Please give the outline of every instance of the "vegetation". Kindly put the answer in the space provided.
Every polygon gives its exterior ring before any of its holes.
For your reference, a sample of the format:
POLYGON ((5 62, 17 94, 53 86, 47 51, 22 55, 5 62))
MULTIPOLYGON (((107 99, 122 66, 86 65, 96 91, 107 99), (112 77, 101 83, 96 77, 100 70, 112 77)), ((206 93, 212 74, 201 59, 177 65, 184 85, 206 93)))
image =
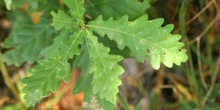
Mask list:
POLYGON ((140 103, 131 103, 125 95, 120 93, 118 88, 122 83, 120 77, 124 71, 119 62, 127 58, 134 58, 137 62, 143 63, 147 57, 149 64, 156 70, 152 74, 156 75, 157 80, 153 90, 145 88, 143 82, 131 82, 134 88, 138 90, 141 95, 149 100, 150 104, 148 109, 185 109, 189 110, 194 109, 205 109, 209 108, 216 109, 220 108, 218 98, 219 94, 218 89, 218 74, 220 70, 220 56, 218 47, 219 38, 217 23, 219 19, 218 6, 218 2, 214 0, 208 1, 199 0, 198 2, 193 2, 186 0, 173 1, 168 4, 161 5, 159 1, 151 2, 147 0, 120 0, 116 1, 112 0, 60 0, 56 1, 48 0, 31 0, 7 1, 0 0, 3 15, 7 18, 6 23, 10 24, 7 20, 11 21, 12 27, 9 36, 5 38, 1 48, 3 53, 0 60, 1 72, 5 83, 15 97, 18 103, 1 108, 6 109, 10 108, 27 109, 38 108, 41 106, 45 109, 57 107, 65 109, 65 104, 62 103, 62 99, 67 102, 69 98, 62 98, 68 95, 75 98, 69 102, 75 103, 71 107, 78 109, 102 109, 106 110, 113 109, 120 109, 120 106, 125 109, 147 109, 140 103), (14 65, 20 68, 24 68, 28 66, 28 75, 14 85, 12 79, 9 75, 10 68, 16 68, 10 65, 14 65), (182 34, 171 34, 175 24, 177 28, 173 32, 182 34), (201 11, 196 10, 193 6, 197 6, 201 11), (184 66, 180 64, 189 60, 184 66), (44 106, 44 98, 48 98, 44 106), (181 67, 173 66, 174 63, 181 67), (8 10, 3 10, 5 6, 8 10), (167 15, 162 16, 162 12, 167 15), (174 25, 170 24, 173 20, 174 25), (172 11, 173 15, 169 15, 172 11), (199 26, 194 30, 195 26, 199 26), (150 9, 150 2, 152 6, 150 9), (165 18, 165 25, 163 23, 165 18), (181 35, 183 36, 181 41, 181 35))

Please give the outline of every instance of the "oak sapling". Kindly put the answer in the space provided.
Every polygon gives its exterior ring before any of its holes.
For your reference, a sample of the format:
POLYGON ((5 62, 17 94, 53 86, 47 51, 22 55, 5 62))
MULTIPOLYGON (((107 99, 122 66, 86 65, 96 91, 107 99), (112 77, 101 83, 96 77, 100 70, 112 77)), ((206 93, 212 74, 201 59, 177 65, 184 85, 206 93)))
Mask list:
MULTIPOLYGON (((134 57, 139 62, 143 62, 147 57, 149 60, 151 65, 154 69, 158 69, 162 63, 166 66, 171 68, 174 64, 179 65, 187 60, 186 50, 184 48, 183 50, 184 44, 180 42, 181 36, 176 34, 170 34, 174 27, 170 24, 162 27, 164 21, 161 17, 150 21, 145 11, 150 7, 148 0, 144 0, 141 2, 137 0, 115 0, 117 1, 107 0, 103 1, 97 0, 61 0, 62 3, 59 2, 51 7, 45 5, 45 2, 53 4, 56 2, 46 1, 35 1, 38 7, 36 9, 45 12, 41 16, 39 22, 35 24, 30 21, 28 17, 22 13, 14 13, 17 17, 14 18, 17 25, 14 25, 11 36, 4 42, 7 48, 15 48, 10 51, 5 53, 4 57, 7 64, 15 64, 19 66, 26 62, 32 63, 34 62, 38 62, 36 65, 29 69, 30 76, 23 79, 22 82, 26 85, 23 90, 25 94, 24 98, 28 107, 36 104, 43 98, 47 96, 52 91, 57 91, 60 85, 60 81, 63 80, 68 83, 72 69, 73 68, 81 68, 81 73, 73 89, 73 94, 84 92, 84 102, 88 103, 95 98, 100 108, 107 109, 105 110, 112 109, 116 104, 116 94, 119 92, 118 87, 121 83, 119 76, 123 73, 123 69, 118 63, 124 59, 124 52, 130 57, 134 57), (28 34, 24 34, 27 36, 22 36, 21 30, 26 32, 28 29, 28 34), (85 15, 90 16, 91 20, 84 17, 85 15), (111 45, 112 41, 116 46, 111 45), (29 27, 33 27, 33 29, 27 28, 29 27), (127 49, 130 51, 123 51, 127 49), (113 51, 114 54, 109 53, 113 51), (49 14, 53 16, 48 16, 49 14)), ((30 9, 30 14, 35 8, 30 9)))

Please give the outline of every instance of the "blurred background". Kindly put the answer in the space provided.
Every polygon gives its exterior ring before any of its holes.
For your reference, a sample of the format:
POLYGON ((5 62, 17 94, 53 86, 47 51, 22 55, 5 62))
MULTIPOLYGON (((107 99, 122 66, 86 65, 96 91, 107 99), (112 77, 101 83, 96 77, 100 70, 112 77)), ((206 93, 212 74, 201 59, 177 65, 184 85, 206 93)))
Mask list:
MULTIPOLYGON (((168 68, 161 65, 159 70, 152 69, 147 59, 143 64, 138 63, 133 59, 126 59, 120 63, 125 68, 125 73, 120 77, 123 83, 119 88, 122 95, 127 102, 130 109, 133 110, 220 110, 220 31, 220 0, 151 0, 151 7, 147 12, 150 19, 160 18, 164 18, 165 22, 164 24, 174 24, 175 26, 173 33, 182 35, 181 41, 185 43, 185 49, 186 47, 189 60, 180 66, 175 66, 172 68, 168 68)), ((20 67, 5 65, 0 57, 1 70, 0 79, 0 110, 16 110, 25 109, 23 101, 20 97, 23 95, 21 91, 22 86, 20 79, 26 76, 27 72, 26 71, 30 66, 29 64, 25 64, 20 67)), ((0 55, 8 50, 2 47, 2 42, 7 38, 11 31, 12 27, 12 23, 9 19, 6 7, 3 2, 3 0, 0 0, 0 47, 1 51, 0 55)), ((33 23, 37 21, 41 13, 34 13, 31 17, 33 23)), ((38 104, 35 109, 38 109, 51 99, 49 97, 38 104)), ((123 105, 119 100, 115 109, 118 110, 124 110, 123 105)), ((21 10, 25 11, 25 4, 22 4, 21 10)), ((65 106, 65 104, 61 105, 58 106, 65 106)))

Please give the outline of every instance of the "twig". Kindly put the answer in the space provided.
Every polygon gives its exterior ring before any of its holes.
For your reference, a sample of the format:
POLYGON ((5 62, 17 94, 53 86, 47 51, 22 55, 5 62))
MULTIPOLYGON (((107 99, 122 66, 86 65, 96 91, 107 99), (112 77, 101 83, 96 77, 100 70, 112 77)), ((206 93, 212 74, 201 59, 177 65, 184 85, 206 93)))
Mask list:
MULTIPOLYGON (((206 10, 207 10, 213 3, 216 8, 216 2, 217 1, 213 0, 211 1, 207 4, 206 5, 204 8, 195 15, 192 17, 194 18, 192 18, 186 22, 186 26, 187 26, 191 23, 196 19, 206 10)), ((175 30, 175 32, 179 32, 181 30, 179 28, 175 30)))
POLYGON ((193 15, 193 19, 192 17, 188 22, 187 20, 187 25, 188 25, 201 15, 204 11, 208 9, 215 1, 216 0, 212 0, 207 4, 206 5, 206 6, 194 16, 193 15))
MULTIPOLYGON (((216 17, 212 20, 211 24, 210 22, 209 25, 205 28, 206 29, 202 32, 196 37, 192 40, 191 39, 190 44, 192 44, 199 40, 203 37, 206 32, 207 34, 207 32, 214 24, 216 22, 220 19, 220 14, 218 10, 219 10, 219 8, 216 2, 216 0, 213 0, 208 3, 211 4, 213 3, 215 8, 216 8, 216 17)), ((205 6, 210 6, 208 4, 205 6)))
POLYGON ((218 14, 215 18, 215 20, 214 18, 210 24, 209 22, 209 24, 205 29, 205 30, 200 33, 197 37, 190 41, 190 45, 201 39, 207 32, 214 24, 220 17, 220 14, 218 14))
POLYGON ((19 95, 17 90, 12 81, 9 75, 2 59, 2 55, 0 51, 0 68, 2 75, 4 79, 4 81, 6 85, 12 92, 15 97, 19 102, 24 110, 26 110, 25 104, 24 104, 19 95))
POLYGON ((206 103, 208 99, 208 98, 211 94, 214 88, 217 76, 219 72, 220 68, 220 54, 217 60, 214 73, 211 80, 211 84, 210 87, 205 96, 201 103, 201 104, 203 108, 206 103))
POLYGON ((202 66, 200 58, 200 40, 198 40, 197 43, 197 58, 198 56, 197 60, 198 58, 197 62, 198 62, 199 73, 202 84, 207 91, 207 85, 205 81, 205 79, 203 75, 202 68, 202 66))
POLYGON ((122 96, 120 92, 119 93, 118 91, 117 96, 124 107, 125 110, 129 110, 128 104, 127 103, 123 97, 122 96))

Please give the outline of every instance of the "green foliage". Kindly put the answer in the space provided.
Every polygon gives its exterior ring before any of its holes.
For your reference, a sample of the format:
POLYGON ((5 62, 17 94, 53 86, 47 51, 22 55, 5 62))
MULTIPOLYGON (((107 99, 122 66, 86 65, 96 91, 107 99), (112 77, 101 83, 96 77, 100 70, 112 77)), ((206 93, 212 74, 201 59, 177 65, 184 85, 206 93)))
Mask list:
POLYGON ((40 61, 37 66, 33 67, 29 72, 32 73, 32 76, 27 78, 23 79, 23 83, 25 83, 29 85, 31 85, 24 88, 24 92, 26 93, 25 97, 27 106, 29 106, 38 102, 42 98, 46 96, 47 96, 50 91, 55 91, 58 89, 59 85, 61 79, 65 79, 63 80, 68 81, 70 77, 71 69, 67 59, 69 59, 74 55, 78 55, 79 51, 78 47, 82 40, 82 31, 78 34, 69 35, 68 31, 63 31, 57 38, 59 40, 49 47, 44 50, 44 52, 48 54, 44 56, 50 60, 45 59, 40 61), (60 38, 65 38, 66 36, 66 39, 59 39, 60 38))
POLYGON ((12 18, 16 18, 14 20, 12 32, 8 38, 8 39, 5 40, 4 45, 5 48, 13 48, 13 49, 5 53, 3 57, 7 63, 9 65, 14 64, 17 66, 19 66, 25 62, 32 63, 38 60, 39 60, 40 56, 39 54, 42 49, 43 49, 51 43, 52 36, 55 31, 54 31, 50 25, 51 20, 46 18, 41 18, 41 21, 37 24, 33 24, 29 18, 27 14, 19 12, 14 12, 9 14, 12 18))
MULTIPOLYGON (((81 68, 82 71, 80 76, 74 89, 74 93, 83 91, 85 95, 84 101, 89 105, 92 100, 96 100, 100 108, 107 109, 112 109, 116 102, 116 95, 118 92, 118 87, 121 83, 119 77, 123 72, 122 67, 118 64, 123 58, 118 50, 123 51, 127 47, 130 51, 125 51, 138 61, 143 62, 145 58, 148 58, 155 69, 159 69, 161 61, 168 67, 172 67, 173 63, 179 65, 187 60, 186 50, 181 48, 185 45, 179 41, 182 36, 170 34, 173 28, 172 24, 161 28, 163 21, 162 19, 148 20, 145 12, 149 7, 149 1, 145 0, 141 2, 137 0, 106 0, 102 1, 94 0, 86 0, 85 3, 81 0, 61 0, 67 7, 61 8, 57 12, 56 8, 51 9, 53 18, 52 26, 56 29, 52 30, 50 26, 50 19, 46 19, 42 18, 39 23, 33 24, 27 16, 19 16, 14 24, 11 36, 3 43, 6 48, 14 48, 7 52, 4 57, 5 61, 9 64, 15 64, 18 66, 25 62, 33 63, 38 60, 38 64, 29 70, 30 76, 23 79, 22 82, 27 85, 23 90, 27 106, 30 106, 35 104, 48 95, 50 91, 55 91, 58 89, 60 80, 68 81, 70 77, 71 68, 81 68), (118 54, 111 54, 112 46, 103 44, 103 43, 112 44, 108 42, 114 42, 116 45, 118 54), (83 15, 98 19, 90 19, 85 20, 83 15), (44 59, 39 60, 43 55, 44 59), (49 45, 53 38, 53 43, 49 45), (108 40, 102 40, 106 38, 107 36, 108 40)), ((89 106, 84 108, 89 110, 89 106)), ((37 4, 43 4, 36 1, 37 4)))
POLYGON ((99 93, 101 98, 105 98, 111 102, 114 103, 116 102, 116 98, 115 96, 118 92, 118 88, 117 88, 121 83, 118 76, 122 73, 123 73, 123 71, 122 67, 119 66, 118 62, 122 60, 122 58, 121 56, 108 54, 108 53, 110 49, 106 47, 105 47, 100 43, 98 43, 96 36, 92 35, 93 34, 89 31, 86 31, 87 36, 86 39, 86 43, 90 59, 92 71, 94 74, 92 83, 94 86, 93 85, 93 90, 94 94, 99 93), (99 83, 102 82, 104 83, 99 83))
POLYGON ((28 77, 22 80, 22 82, 27 84, 31 86, 26 86, 22 91, 26 93, 25 96, 27 106, 29 106, 36 103, 40 101, 41 98, 47 96, 50 91, 54 91, 58 89, 59 85, 61 79, 66 79, 67 81, 70 76, 71 70, 67 62, 63 62, 62 59, 59 59, 55 60, 43 60, 37 63, 40 64, 29 70, 29 72, 33 74, 32 75, 31 77, 28 77))
POLYGON ((102 15, 104 19, 109 19, 107 18, 112 17, 115 19, 121 18, 124 15, 128 15, 130 20, 133 20, 137 18, 141 15, 145 14, 145 11, 150 7, 149 0, 143 0, 143 2, 141 2, 137 0, 101 0, 103 1, 97 0, 86 0, 85 5, 86 10, 86 14, 90 16, 94 19, 98 17, 100 15, 102 15))
MULTIPOLYGON (((7 13, 10 21, 12 21, 13 25, 12 31, 10 35, 4 42, 4 47, 7 48, 11 49, 11 50, 5 53, 3 57, 7 64, 10 65, 14 64, 17 66, 21 66, 24 62, 33 63, 39 60, 42 56, 40 55, 40 51, 45 48, 52 43, 52 41, 54 37, 52 36, 56 35, 56 32, 50 24, 51 24, 52 20, 52 16, 48 16, 51 10, 56 10, 58 5, 58 3, 52 2, 50 3, 54 6, 48 6, 46 4, 42 3, 39 4, 40 6, 34 8, 30 7, 29 10, 25 10, 21 11, 15 10, 7 13), (39 13, 43 12, 41 16, 35 15, 35 17, 39 19, 39 22, 35 23, 32 20, 31 15, 35 12, 39 12, 39 13), (45 6, 47 6, 48 7, 46 9, 45 6), (25 11, 27 12, 22 12, 25 11)), ((13 5, 19 1, 13 1, 13 5)), ((32 1, 33 3, 37 3, 37 1, 32 1)), ((20 0, 21 4, 23 3, 20 0)))
MULTIPOLYGON (((51 13, 53 16, 54 17, 52 25, 53 25, 56 30, 61 30, 63 28, 69 29, 70 30, 74 28, 72 27, 77 25, 77 24, 74 18, 71 18, 71 16, 67 15, 64 11, 60 10, 59 9, 58 13, 52 12, 51 13)), ((75 28, 77 28, 76 26, 75 28)))
MULTIPOLYGON (((98 103, 99 107, 104 109, 105 110, 112 109, 114 106, 114 104, 110 103, 104 98, 100 98, 99 94, 95 94, 91 91, 93 91, 93 83, 92 85, 94 74, 91 74, 92 71, 90 57, 88 57, 89 55, 88 49, 85 41, 81 48, 81 54, 76 58, 74 63, 74 67, 81 67, 81 73, 80 77, 79 77, 75 87, 73 93, 77 93, 83 91, 84 91, 85 96, 84 97, 84 101, 87 106, 83 107, 85 109, 89 109, 89 105, 94 104, 90 102, 93 100, 91 99, 95 98, 97 101, 97 105, 98 103)), ((105 80, 104 82, 106 82, 105 80)), ((107 83, 106 85, 108 85, 107 83)), ((114 95, 113 97, 115 97, 114 95)))
POLYGON ((185 49, 181 49, 184 45, 184 44, 177 41, 180 40, 181 36, 179 35, 174 35, 170 34, 171 30, 173 29, 173 25, 168 25, 164 27, 161 27, 163 21, 162 19, 158 19, 150 21, 147 21, 147 19, 146 15, 144 15, 135 20, 136 21, 129 22, 127 17, 125 16, 120 19, 115 21, 111 18, 107 21, 103 21, 101 17, 89 23, 88 27, 92 30, 99 34, 99 35, 103 37, 106 35, 112 40, 116 41, 117 44, 119 49, 124 49, 126 45, 131 51, 131 56, 135 57, 139 62, 143 62, 146 56, 147 56, 150 61, 152 66, 156 69, 158 69, 160 65, 160 62, 162 62, 168 67, 172 67, 174 63, 178 65, 179 65, 187 60, 187 57, 185 53, 186 51, 185 49), (120 24, 120 26, 117 25, 120 24))
POLYGON ((46 5, 46 3, 48 7, 49 5, 47 3, 50 3, 50 5, 54 5, 52 4, 57 2, 55 1, 51 2, 48 0, 4 0, 6 7, 8 10, 13 10, 17 8, 22 8, 23 4, 25 3, 29 4, 32 8, 37 9, 40 5, 40 8, 43 4, 46 5))
POLYGON ((10 10, 11 8, 12 0, 4 0, 5 4, 7 9, 10 10))

